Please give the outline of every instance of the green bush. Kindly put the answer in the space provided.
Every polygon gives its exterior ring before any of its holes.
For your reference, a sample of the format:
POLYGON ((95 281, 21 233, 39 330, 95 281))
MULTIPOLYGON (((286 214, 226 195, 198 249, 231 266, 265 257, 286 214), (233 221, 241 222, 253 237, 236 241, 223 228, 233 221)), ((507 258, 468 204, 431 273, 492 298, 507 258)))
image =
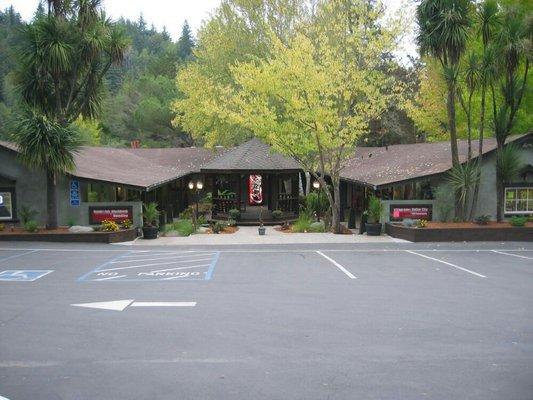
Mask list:
POLYGON ((181 220, 178 220, 172 224, 173 228, 173 230, 177 231, 180 236, 189 236, 195 232, 195 229, 193 224, 191 220, 185 219, 181 220))
POLYGON ((34 220, 38 213, 37 211, 28 206, 22 205, 18 213, 21 219, 22 224, 24 225, 30 221, 34 220))
POLYGON ((380 199, 375 196, 371 196, 369 199, 368 208, 367 207, 368 215, 368 223, 372 224, 376 224, 380 223, 383 210, 383 205, 380 199))
POLYGON ((517 227, 521 227, 525 225, 528 220, 528 218, 524 216, 513 216, 509 221, 509 223, 513 226, 517 227))
POLYGON ((88 202, 98 202, 98 193, 99 192, 91 191, 87 193, 87 196, 88 202))
POLYGON ((0 223, 0 233, 2 230, 3 232, 5 228, 5 224, 4 223, 0 223))
POLYGON ((38 231, 39 229, 38 223, 37 222, 33 220, 29 220, 24 224, 24 228, 27 232, 34 233, 38 231))
POLYGON ((208 223, 207 218, 203 215, 199 215, 198 217, 197 224, 201 226, 202 225, 206 225, 208 223))
POLYGON ((326 194, 321 190, 319 191, 314 191, 308 194, 305 200, 306 208, 312 213, 318 217, 320 217, 326 213, 329 208, 329 201, 326 194))
POLYGON ((481 215, 474 218, 474 223, 478 224, 479 225, 487 225, 491 218, 490 215, 481 215))
POLYGON ((438 214, 440 222, 448 222, 450 219, 455 206, 454 194, 451 185, 443 185, 434 190, 435 203, 435 207, 438 214))
POLYGON ((160 212, 157 208, 157 203, 153 202, 152 202, 148 204, 144 204, 144 208, 143 215, 145 223, 145 225, 149 227, 158 225, 158 219, 160 212))
POLYGON ((325 225, 323 221, 319 221, 321 222, 315 222, 311 223, 310 228, 310 232, 320 233, 325 232, 325 225))
POLYGON ((237 225, 237 221, 233 219, 229 219, 226 221, 226 225, 229 226, 233 227, 237 225))
POLYGON ((211 228, 213 232, 213 233, 217 234, 224 230, 224 229, 226 226, 226 224, 220 221, 218 221, 213 224, 212 224, 211 228))
POLYGON ((311 229, 312 220, 309 216, 304 213, 303 215, 302 213, 294 223, 292 229, 295 232, 309 232, 311 229))
POLYGON ((272 216, 274 220, 279 220, 283 219, 284 215, 283 211, 279 210, 275 210, 272 212, 272 216))
POLYGON ((240 210, 233 208, 234 209, 230 209, 228 212, 230 219, 234 220, 236 221, 240 219, 240 214, 241 216, 240 210))

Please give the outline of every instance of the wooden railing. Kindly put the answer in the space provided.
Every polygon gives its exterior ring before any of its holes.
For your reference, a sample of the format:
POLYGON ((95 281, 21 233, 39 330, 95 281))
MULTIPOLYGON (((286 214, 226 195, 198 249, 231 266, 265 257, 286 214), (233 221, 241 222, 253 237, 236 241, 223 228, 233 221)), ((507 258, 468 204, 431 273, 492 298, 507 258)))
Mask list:
POLYGON ((234 195, 223 195, 221 196, 213 197, 213 215, 221 213, 227 214, 229 210, 235 208, 239 209, 239 203, 234 195))
POLYGON ((298 197, 291 194, 279 194, 278 197, 278 209, 284 212, 291 212, 296 213, 298 210, 298 197))

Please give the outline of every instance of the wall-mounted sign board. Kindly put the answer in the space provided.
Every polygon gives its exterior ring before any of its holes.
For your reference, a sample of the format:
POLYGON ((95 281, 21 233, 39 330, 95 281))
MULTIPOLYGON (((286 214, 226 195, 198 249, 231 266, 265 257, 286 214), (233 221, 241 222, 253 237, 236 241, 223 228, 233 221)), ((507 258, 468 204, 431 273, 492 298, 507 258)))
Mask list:
POLYGON ((117 222, 123 221, 127 219, 131 221, 133 220, 133 206, 89 206, 89 224, 99 224, 105 220, 109 220, 117 222))
POLYGON ((406 219, 418 219, 432 220, 432 204, 412 204, 414 205, 404 204, 398 205, 390 204, 390 221, 400 221, 406 219))

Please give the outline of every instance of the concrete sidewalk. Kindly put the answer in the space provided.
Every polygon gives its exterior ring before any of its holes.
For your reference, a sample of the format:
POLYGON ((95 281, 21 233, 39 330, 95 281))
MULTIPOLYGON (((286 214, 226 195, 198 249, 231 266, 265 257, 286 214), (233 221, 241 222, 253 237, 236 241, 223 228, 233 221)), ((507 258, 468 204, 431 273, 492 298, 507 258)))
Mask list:
POLYGON ((266 227, 266 236, 259 236, 257 227, 253 227, 241 226, 237 232, 233 234, 197 234, 186 237, 163 237, 153 240, 147 240, 140 238, 133 242, 126 243, 136 245, 226 245, 238 244, 240 245, 251 244, 299 244, 322 243, 379 243, 406 242, 399 239, 395 239, 387 235, 376 236, 378 237, 357 234, 351 235, 337 235, 330 233, 284 233, 276 230, 270 226, 266 227))

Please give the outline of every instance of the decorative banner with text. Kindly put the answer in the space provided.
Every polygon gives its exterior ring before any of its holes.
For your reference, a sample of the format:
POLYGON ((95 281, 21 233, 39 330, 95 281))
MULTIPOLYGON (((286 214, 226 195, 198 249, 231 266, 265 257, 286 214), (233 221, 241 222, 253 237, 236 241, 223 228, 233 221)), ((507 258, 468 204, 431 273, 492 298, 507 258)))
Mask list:
POLYGON ((390 219, 393 221, 400 221, 404 219, 419 219, 432 220, 432 204, 408 205, 398 205, 390 204, 390 219))
POLYGON ((262 180, 262 175, 249 175, 249 205, 260 205, 263 203, 262 180))

